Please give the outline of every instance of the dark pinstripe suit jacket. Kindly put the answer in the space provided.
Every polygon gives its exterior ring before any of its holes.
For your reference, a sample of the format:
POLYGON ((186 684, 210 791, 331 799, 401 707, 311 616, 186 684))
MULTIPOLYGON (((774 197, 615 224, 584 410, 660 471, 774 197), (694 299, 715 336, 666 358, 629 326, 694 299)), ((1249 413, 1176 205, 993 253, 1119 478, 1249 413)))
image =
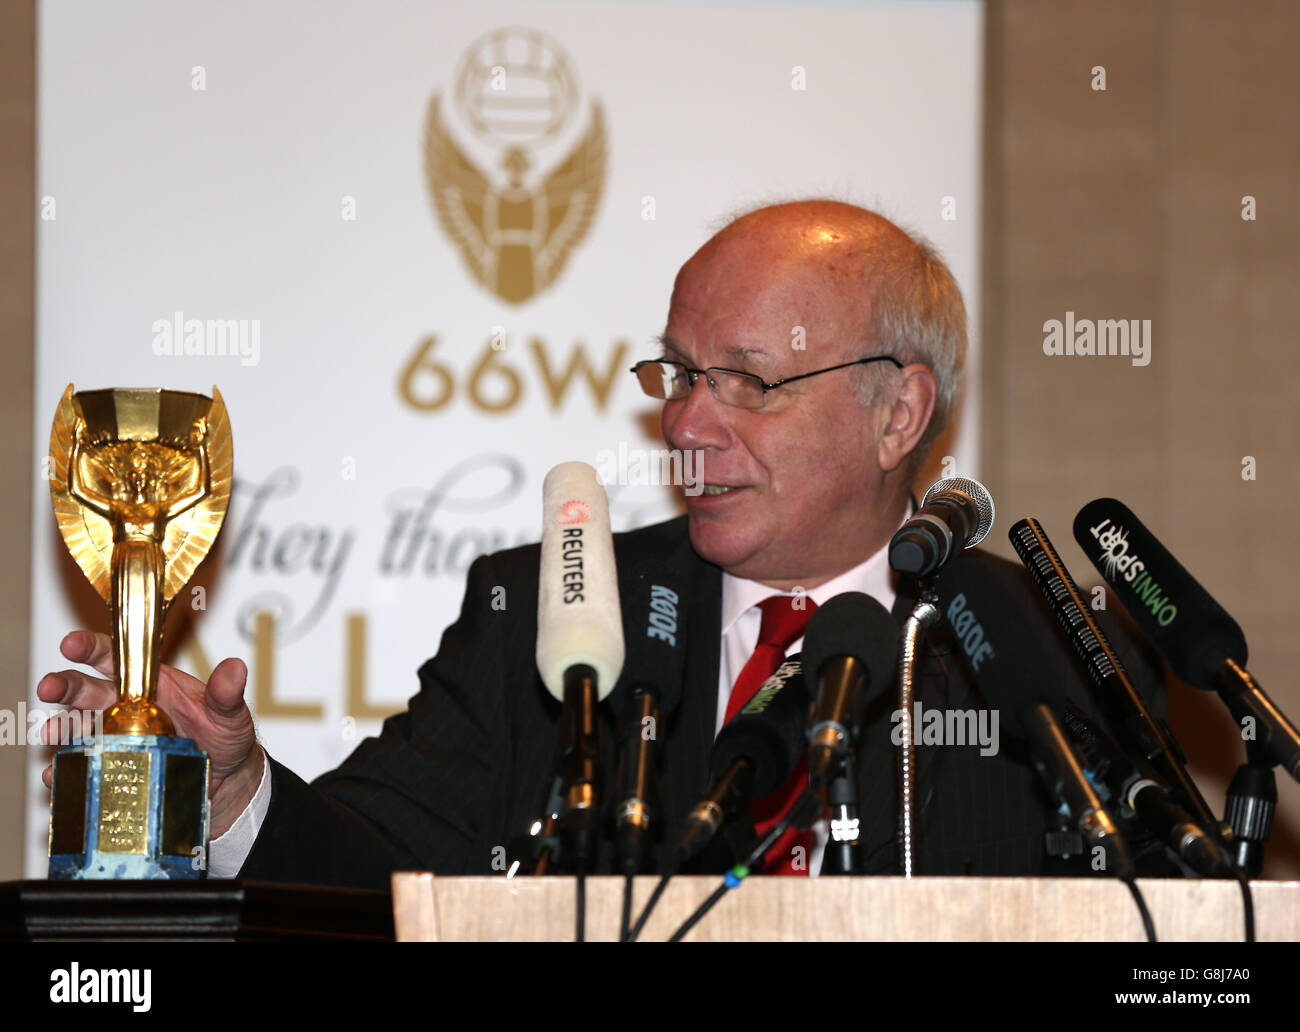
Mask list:
MULTIPOLYGON (((539 551, 535 544, 479 558, 471 567, 461 616, 445 631, 438 654, 419 669, 420 689, 407 711, 386 721, 378 738, 366 739, 342 765, 308 785, 274 760, 271 808, 240 878, 384 888, 393 869, 429 869, 442 874, 492 874, 501 849, 541 814, 553 765, 558 707, 538 678, 534 659, 539 551), (505 609, 493 608, 493 588, 505 587, 505 609)), ((1030 763, 1003 730, 998 755, 981 757, 979 747, 917 747, 918 833, 917 871, 924 874, 1042 874, 1049 807, 1030 763)), ((693 553, 685 517, 614 537, 617 562, 625 571, 647 558, 665 559, 681 571, 685 588, 680 626, 686 630, 686 665, 681 703, 661 736, 665 825, 675 831, 707 785, 709 756, 714 735, 720 643, 721 571, 693 553)), ((895 871, 896 780, 890 716, 897 703, 887 692, 869 711, 858 756, 865 853, 872 873, 895 871)), ((986 707, 961 652, 941 628, 929 634, 917 692, 925 708, 986 707)), ((995 584, 1016 617, 1045 628, 1041 602, 1020 567, 974 549, 953 560, 995 584)), ((1157 711, 1163 713, 1163 690, 1148 664, 1112 638, 1137 678, 1152 686, 1157 711)), ((1062 645, 1058 672, 1076 699, 1086 699, 1078 667, 1062 645)), ((901 624, 910 610, 916 588, 903 584, 894 611, 901 624)), ((613 734, 605 734, 606 771, 613 771, 613 734)))

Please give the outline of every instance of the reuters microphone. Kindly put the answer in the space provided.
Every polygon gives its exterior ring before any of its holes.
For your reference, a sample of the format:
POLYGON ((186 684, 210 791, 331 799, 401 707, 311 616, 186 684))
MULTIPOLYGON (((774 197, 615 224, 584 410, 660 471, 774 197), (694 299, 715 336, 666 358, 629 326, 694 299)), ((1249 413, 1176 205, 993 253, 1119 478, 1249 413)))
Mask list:
POLYGON ((625 659, 622 620, 607 499, 593 467, 581 462, 557 464, 546 476, 543 487, 543 524, 540 559, 536 659, 541 679, 552 696, 561 701, 561 759, 566 803, 565 830, 577 871, 583 869, 593 853, 599 817, 600 776, 597 705, 612 691, 625 659))

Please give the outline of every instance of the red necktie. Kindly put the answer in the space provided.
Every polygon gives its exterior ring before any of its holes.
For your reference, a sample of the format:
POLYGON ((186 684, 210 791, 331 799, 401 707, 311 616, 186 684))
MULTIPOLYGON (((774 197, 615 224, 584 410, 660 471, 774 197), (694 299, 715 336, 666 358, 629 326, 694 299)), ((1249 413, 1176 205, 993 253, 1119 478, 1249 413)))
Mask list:
MULTIPOLYGON (((737 678, 728 701, 724 723, 731 720, 747 703, 784 660, 786 651, 801 635, 817 604, 805 595, 776 595, 758 604, 762 617, 758 643, 737 678)), ((765 870, 769 873, 807 876, 811 838, 808 832, 790 827, 765 854, 765 870), (795 846, 802 846, 802 864, 798 869, 793 866, 795 846)), ((777 792, 752 806, 756 832, 760 838, 779 821, 780 817, 807 786, 806 763, 802 758, 793 774, 777 792)))

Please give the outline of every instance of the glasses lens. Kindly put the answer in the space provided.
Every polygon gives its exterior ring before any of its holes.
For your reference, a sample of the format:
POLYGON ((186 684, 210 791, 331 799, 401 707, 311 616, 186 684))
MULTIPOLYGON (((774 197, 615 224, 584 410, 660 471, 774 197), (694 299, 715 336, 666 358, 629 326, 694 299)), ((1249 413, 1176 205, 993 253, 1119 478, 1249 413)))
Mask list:
POLYGON ((762 381, 757 376, 716 368, 711 368, 706 371, 715 397, 724 404, 747 409, 755 409, 763 406, 765 397, 762 381))
POLYGON ((690 388, 685 367, 677 363, 669 362, 648 361, 639 363, 636 368, 636 374, 643 391, 652 398, 663 400, 673 400, 688 395, 690 388))

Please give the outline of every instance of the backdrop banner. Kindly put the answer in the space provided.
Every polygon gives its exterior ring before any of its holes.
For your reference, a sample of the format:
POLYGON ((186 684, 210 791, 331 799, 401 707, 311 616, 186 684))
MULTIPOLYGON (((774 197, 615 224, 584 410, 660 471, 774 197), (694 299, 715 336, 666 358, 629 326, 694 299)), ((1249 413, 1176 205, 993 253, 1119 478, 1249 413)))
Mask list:
MULTIPOLYGON (((413 4, 398 0, 245 4, 122 3, 43 3, 39 28, 39 213, 32 663, 35 672, 66 668, 57 644, 74 627, 108 630, 104 607, 58 541, 46 474, 50 424, 63 388, 160 387, 223 393, 233 434, 235 481, 226 525, 214 553, 172 608, 167 659, 201 676, 229 654, 249 663, 248 697, 267 750, 307 779, 337 764, 418 688, 415 673, 459 611, 466 569, 477 555, 539 538, 542 477, 555 462, 586 460, 606 476, 615 531, 645 525, 680 511, 653 404, 626 370, 656 353, 676 269, 733 213, 774 201, 826 195, 871 207, 934 242, 951 266, 978 327, 982 7, 974 2, 855 4, 413 4)), ((49 797, 39 777, 50 751, 30 748, 27 874, 45 876, 49 797)), ((978 399, 968 393, 945 471, 976 476, 978 399)), ((32 686, 28 707, 33 726, 45 710, 32 686)), ((973 347, 967 383, 979 382, 973 347)))

